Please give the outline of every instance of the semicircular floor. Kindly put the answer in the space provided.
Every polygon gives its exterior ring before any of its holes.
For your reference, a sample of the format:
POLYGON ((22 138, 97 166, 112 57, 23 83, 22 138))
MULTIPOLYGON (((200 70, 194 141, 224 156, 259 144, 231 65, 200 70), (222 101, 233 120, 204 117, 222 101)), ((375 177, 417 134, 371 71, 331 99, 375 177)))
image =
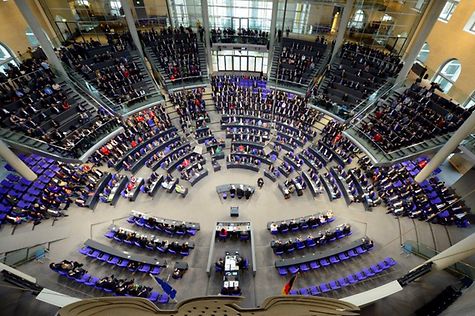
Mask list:
MULTIPOLYGON (((270 247, 270 241, 279 238, 270 234, 266 227, 266 222, 303 216, 329 209, 333 210, 336 220, 323 230, 344 223, 351 223, 353 235, 334 244, 325 245, 322 250, 348 243, 367 234, 375 243, 375 249, 362 258, 302 274, 295 283, 295 287, 309 286, 345 276, 349 273, 358 271, 389 256, 398 261, 398 265, 389 272, 371 280, 330 293, 329 297, 339 298, 362 292, 400 277, 423 260, 414 256, 402 253, 401 241, 418 239, 425 244, 437 243, 440 250, 448 247, 447 230, 455 243, 474 230, 462 230, 452 227, 433 225, 404 218, 398 220, 387 214, 385 207, 377 207, 367 213, 359 202, 347 206, 343 198, 330 202, 325 192, 314 199, 307 189, 301 197, 294 195, 285 201, 276 184, 265 178, 265 185, 248 200, 229 199, 224 201, 216 194, 215 186, 228 183, 241 183, 256 185, 257 178, 262 176, 263 166, 259 173, 237 169, 226 170, 224 161, 220 161, 223 170, 213 173, 208 153, 206 166, 210 174, 189 190, 187 197, 183 199, 174 193, 170 194, 161 189, 154 199, 141 193, 135 203, 121 198, 115 207, 99 203, 95 211, 71 206, 67 217, 55 222, 53 229, 49 220, 35 227, 36 233, 50 234, 55 230, 62 230, 70 237, 51 243, 49 255, 43 264, 33 262, 23 265, 19 269, 36 277, 42 286, 77 297, 101 296, 103 293, 77 284, 60 277, 48 268, 49 263, 67 259, 82 262, 90 274, 97 276, 113 275, 128 278, 134 278, 137 283, 157 286, 148 275, 119 270, 103 263, 93 262, 77 252, 87 238, 138 254, 143 254, 147 251, 117 243, 104 237, 110 224, 114 224, 132 229, 150 235, 149 231, 128 224, 126 220, 132 209, 165 218, 199 222, 202 229, 189 241, 195 241, 196 247, 183 261, 189 262, 189 269, 181 280, 169 280, 178 292, 177 300, 198 296, 218 294, 221 287, 219 276, 212 273, 210 278, 205 272, 211 240, 217 220, 237 220, 229 216, 229 207, 238 205, 241 211, 238 220, 248 220, 252 222, 256 252, 257 272, 255 278, 249 270, 241 283, 244 297, 243 306, 258 306, 266 297, 280 294, 283 285, 288 279, 279 276, 274 266, 274 260, 278 259, 270 247), (431 229, 437 237, 437 241, 432 238, 431 229)), ((421 306, 455 279, 446 272, 438 272, 435 277, 430 277, 431 282, 422 289, 411 286, 405 291, 368 308, 369 314, 399 307, 398 313, 406 315, 403 311, 413 311, 416 306, 421 306)), ((235 245, 231 243, 218 243, 214 255, 215 261, 226 249, 234 250, 235 245)), ((173 263, 181 258, 164 255, 170 266, 159 275, 166 279, 173 270, 173 263)), ((27 238, 32 226, 19 226, 15 233, 20 238, 27 238)), ((136 175, 147 178, 152 171, 144 166, 136 175)), ((219 122, 219 117, 208 107, 212 122, 219 122)), ((0 237, 11 233, 10 228, 3 226, 0 237)), ((215 135, 219 132, 219 124, 212 124, 215 135)), ((293 255, 303 255, 311 250, 306 250, 293 255)))

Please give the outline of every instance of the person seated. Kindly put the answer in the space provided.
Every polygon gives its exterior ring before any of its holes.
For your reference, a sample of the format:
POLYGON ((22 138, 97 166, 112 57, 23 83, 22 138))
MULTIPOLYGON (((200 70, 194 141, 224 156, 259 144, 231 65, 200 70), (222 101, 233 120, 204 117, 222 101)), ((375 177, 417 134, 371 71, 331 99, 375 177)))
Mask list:
POLYGON ((231 296, 232 295, 241 295, 241 290, 239 286, 234 286, 232 290, 231 296))
POLYGON ((221 269, 219 270, 224 270, 224 260, 223 258, 219 258, 217 262, 215 262, 216 269, 217 268, 221 269))
POLYGON ((183 269, 175 268, 173 273, 172 276, 175 279, 181 279, 186 271, 187 270, 183 269))
POLYGON ((139 267, 139 263, 135 261, 130 261, 127 265, 127 269, 131 270, 132 271, 138 270, 136 269, 139 267))
POLYGON ((134 284, 134 279, 130 280, 119 280, 119 281, 114 290, 115 294, 120 296, 123 295, 127 294, 130 289, 133 288, 134 284))
POLYGON ((101 279, 96 282, 95 286, 99 288, 112 289, 113 284, 116 279, 115 279, 114 275, 112 275, 110 276, 101 278, 101 279))
POLYGON ((236 193, 236 189, 234 185, 231 185, 230 190, 230 192, 229 190, 231 196, 234 196, 236 193))
POLYGON ((244 194, 246 199, 249 199, 252 194, 252 190, 249 186, 245 191, 244 194))
POLYGON ((67 272, 69 278, 70 277, 76 279, 80 279, 87 271, 82 268, 78 266, 77 266, 67 272))
POLYGON ((239 199, 240 199, 244 196, 244 192, 243 187, 241 184, 237 189, 236 193, 238 198, 239 199))

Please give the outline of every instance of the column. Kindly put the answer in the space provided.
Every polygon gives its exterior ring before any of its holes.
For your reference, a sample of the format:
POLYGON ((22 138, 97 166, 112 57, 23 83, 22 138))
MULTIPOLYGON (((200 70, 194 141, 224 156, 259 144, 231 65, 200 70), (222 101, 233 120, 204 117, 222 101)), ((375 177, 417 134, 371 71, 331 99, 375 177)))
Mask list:
POLYGON ((354 0, 347 0, 340 18, 340 21, 337 35, 335 41, 335 43, 332 54, 332 59, 338 52, 343 43, 345 34, 350 17, 353 8, 353 4, 354 0))
POLYGON ((453 151, 457 148, 460 143, 474 131, 475 127, 475 111, 470 116, 462 125, 451 137, 447 142, 421 171, 415 178, 415 181, 419 183, 423 182, 434 170, 440 166, 453 151))
POLYGON ((401 82, 405 80, 415 61, 417 56, 422 48, 433 27, 437 21, 440 14, 445 5, 445 1, 430 1, 421 20, 418 27, 411 40, 411 44, 405 54, 404 60, 404 64, 395 82, 401 82))
POLYGON ((0 156, 4 158, 10 166, 14 168, 20 175, 30 181, 32 181, 36 180, 37 176, 30 168, 11 151, 3 140, 0 140, 0 156))
POLYGON ((18 8, 33 32, 41 46, 41 47, 47 58, 52 67, 59 72, 62 76, 66 78, 67 74, 63 67, 62 63, 57 56, 53 48, 36 17, 32 12, 31 8, 28 4, 28 0, 15 0, 18 8))
MULTIPOLYGON (((269 38, 269 48, 268 59, 268 63, 273 61, 274 46, 276 42, 276 27, 277 23, 278 5, 279 0, 273 0, 272 3, 272 9, 271 22, 269 38)), ((270 71, 271 67, 267 70, 270 71)))
POLYGON ((132 37, 134 43, 137 48, 140 55, 143 60, 144 56, 141 43, 136 27, 134 18, 132 13, 132 9, 129 4, 128 0, 120 0, 126 19, 129 31, 132 37))
POLYGON ((208 0, 201 0, 201 3, 203 24, 205 45, 204 45, 206 57, 208 68, 208 75, 210 76, 212 72, 212 62, 211 47, 210 34, 209 19, 208 4, 208 0))
POLYGON ((439 271, 444 269, 450 266, 474 255, 475 253, 475 233, 463 239, 437 255, 427 260, 424 264, 431 262, 433 263, 432 269, 439 271))
POLYGON ((170 0, 166 0, 167 14, 168 12, 169 21, 170 25, 173 29, 174 26, 174 23, 171 9, 171 5, 170 0))

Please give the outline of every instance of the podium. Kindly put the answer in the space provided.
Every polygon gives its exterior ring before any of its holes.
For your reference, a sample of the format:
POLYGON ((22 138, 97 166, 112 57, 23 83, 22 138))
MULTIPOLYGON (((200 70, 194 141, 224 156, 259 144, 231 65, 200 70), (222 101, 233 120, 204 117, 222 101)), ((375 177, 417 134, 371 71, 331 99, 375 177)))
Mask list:
POLYGON ((239 207, 230 207, 230 216, 233 217, 238 217, 239 215, 239 207))

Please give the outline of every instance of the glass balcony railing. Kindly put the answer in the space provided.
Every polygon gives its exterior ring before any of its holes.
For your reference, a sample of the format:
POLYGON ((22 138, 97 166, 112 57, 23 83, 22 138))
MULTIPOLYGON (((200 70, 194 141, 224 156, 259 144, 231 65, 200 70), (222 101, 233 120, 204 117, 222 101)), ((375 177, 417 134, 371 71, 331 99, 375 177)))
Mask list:
MULTIPOLYGON (((407 251, 417 255, 425 259, 429 259, 433 257, 439 253, 439 252, 421 243, 415 241, 409 240, 403 243, 403 248, 407 251)), ((450 271, 468 277, 473 280, 475 277, 475 267, 463 262, 459 262, 446 268, 450 271)))

